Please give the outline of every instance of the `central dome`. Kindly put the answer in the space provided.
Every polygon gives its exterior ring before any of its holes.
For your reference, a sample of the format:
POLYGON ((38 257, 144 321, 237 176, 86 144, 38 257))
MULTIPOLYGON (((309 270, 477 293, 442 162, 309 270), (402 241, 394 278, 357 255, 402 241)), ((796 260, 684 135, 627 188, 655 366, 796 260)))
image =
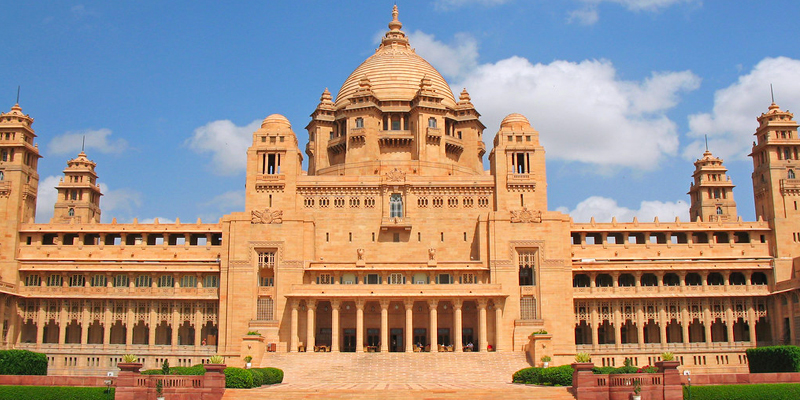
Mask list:
POLYGON ((447 107, 453 108, 456 102, 448 84, 439 72, 429 63, 417 54, 410 46, 404 32, 399 29, 403 26, 397 19, 397 10, 396 5, 393 11, 393 20, 389 24, 390 31, 386 33, 380 46, 375 53, 354 70, 346 80, 339 91, 335 104, 337 109, 346 106, 349 100, 359 89, 364 82, 368 81, 369 87, 375 96, 382 101, 393 100, 409 101, 413 99, 419 90, 423 78, 428 78, 431 84, 429 88, 444 98, 442 104, 447 107))

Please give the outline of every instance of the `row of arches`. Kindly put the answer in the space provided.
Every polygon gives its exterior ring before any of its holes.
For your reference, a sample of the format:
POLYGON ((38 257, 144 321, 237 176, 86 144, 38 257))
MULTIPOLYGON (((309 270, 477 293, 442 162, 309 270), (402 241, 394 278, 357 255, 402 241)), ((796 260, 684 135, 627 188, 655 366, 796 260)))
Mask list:
POLYGON ((758 271, 748 274, 738 272, 731 272, 726 276, 719 272, 712 272, 702 275, 696 272, 691 272, 679 275, 678 273, 665 273, 660 278, 654 273, 644 273, 637 277, 630 273, 619 274, 616 278, 606 272, 592 275, 581 273, 575 274, 573 278, 573 287, 610 287, 617 286, 622 287, 645 286, 702 286, 703 284, 711 286, 732 285, 768 285, 767 275, 763 272, 758 271))

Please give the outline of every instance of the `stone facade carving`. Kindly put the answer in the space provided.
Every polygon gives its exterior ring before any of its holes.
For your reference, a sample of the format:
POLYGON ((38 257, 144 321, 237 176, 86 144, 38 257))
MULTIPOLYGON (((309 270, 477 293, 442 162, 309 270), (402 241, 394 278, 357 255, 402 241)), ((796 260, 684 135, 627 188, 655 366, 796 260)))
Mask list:
POLYGON ((251 210, 251 224, 281 224, 282 222, 283 210, 271 210, 268 208, 262 211, 258 210, 251 210))
POLYGON ((542 223, 542 212, 538 210, 529 210, 525 207, 520 210, 510 210, 511 216, 510 222, 515 223, 542 223))
POLYGON ((404 181, 406 177, 406 173, 396 168, 388 172, 385 176, 385 180, 388 182, 399 182, 404 181))

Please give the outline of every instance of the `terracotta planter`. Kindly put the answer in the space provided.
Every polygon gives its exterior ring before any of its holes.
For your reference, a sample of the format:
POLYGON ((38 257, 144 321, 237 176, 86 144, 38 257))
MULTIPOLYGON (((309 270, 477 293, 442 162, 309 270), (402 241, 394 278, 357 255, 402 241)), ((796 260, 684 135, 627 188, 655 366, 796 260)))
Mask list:
POLYGON ((671 361, 659 361, 655 363, 656 367, 658 368, 658 372, 662 373, 666 370, 672 370, 677 369, 681 362, 674 360, 671 361))
POLYGON ((142 367, 142 363, 118 363, 117 366, 123 372, 131 372, 138 373, 142 367))
POLYGON ((210 364, 205 364, 204 367, 205 368, 207 372, 219 373, 223 373, 224 369, 228 366, 225 364, 214 364, 208 363, 210 364))
POLYGON ((594 369, 594 364, 591 362, 580 363, 576 362, 571 364, 572 367, 575 372, 579 372, 590 371, 590 373, 593 367, 594 369))

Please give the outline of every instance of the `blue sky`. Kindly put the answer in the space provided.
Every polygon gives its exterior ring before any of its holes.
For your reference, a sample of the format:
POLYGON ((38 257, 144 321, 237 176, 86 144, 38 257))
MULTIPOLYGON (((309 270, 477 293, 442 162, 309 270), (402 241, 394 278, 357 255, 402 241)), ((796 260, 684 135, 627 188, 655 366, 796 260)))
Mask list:
MULTIPOLYGON (((688 191, 694 160, 702 155, 704 135, 708 135, 711 152, 723 158, 737 187, 734 192, 741 216, 748 221, 754 217, 748 153, 757 118, 770 104, 769 83, 774 84, 776 102, 784 109, 800 109, 800 56, 798 48, 800 1, 744 2, 680 0, 574 0, 552 1, 492 0, 441 0, 430 2, 399 0, 400 18, 414 48, 440 70, 456 93, 466 86, 487 127, 483 137, 489 147, 502 117, 515 111, 526 115, 539 132, 547 153, 549 208, 568 211, 578 220, 599 219, 670 219, 688 216, 688 191)), ((299 1, 222 4, 218 2, 29 2, 7 5, 0 19, 5 38, 0 44, 0 109, 10 110, 20 84, 22 110, 33 117, 41 153, 38 222, 46 222, 52 214, 55 187, 67 160, 78 154, 82 135, 87 135, 87 155, 98 163, 104 222, 149 218, 215 221, 226 213, 243 209, 244 152, 259 121, 276 112, 289 118, 303 150, 308 137, 303 128, 326 86, 335 96, 347 76, 373 52, 390 19, 393 1, 331 2, 299 1)))

